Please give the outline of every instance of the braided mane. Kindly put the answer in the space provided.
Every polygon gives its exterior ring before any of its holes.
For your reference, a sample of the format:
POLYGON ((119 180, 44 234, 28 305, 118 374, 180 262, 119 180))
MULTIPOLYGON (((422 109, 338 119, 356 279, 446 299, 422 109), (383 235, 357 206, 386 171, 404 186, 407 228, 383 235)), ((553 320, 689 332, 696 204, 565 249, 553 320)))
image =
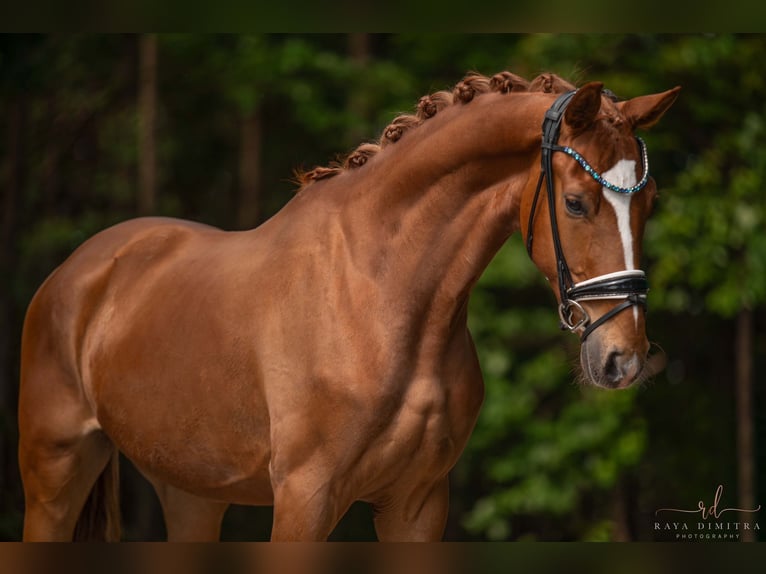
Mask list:
POLYGON ((443 90, 420 98, 415 114, 405 114, 397 116, 384 130, 377 142, 361 144, 342 160, 331 162, 329 166, 319 166, 308 171, 296 170, 295 179, 300 186, 299 193, 316 181, 332 177, 347 170, 358 169, 383 148, 396 142, 408 131, 418 126, 449 106, 467 104, 477 97, 490 92, 508 93, 519 92, 563 93, 575 89, 573 85, 554 74, 546 73, 540 75, 530 82, 519 76, 506 70, 489 77, 473 72, 468 73, 451 91, 443 90))

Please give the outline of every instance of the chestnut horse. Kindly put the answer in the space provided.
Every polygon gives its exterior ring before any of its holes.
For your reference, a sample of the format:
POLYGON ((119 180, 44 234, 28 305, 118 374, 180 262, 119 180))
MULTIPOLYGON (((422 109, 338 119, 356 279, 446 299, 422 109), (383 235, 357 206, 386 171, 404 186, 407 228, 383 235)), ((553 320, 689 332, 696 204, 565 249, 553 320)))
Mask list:
POLYGON ((228 504, 274 505, 271 540, 323 540, 355 500, 371 503, 379 540, 438 540, 443 536, 448 510, 448 476, 472 432, 484 395, 482 375, 467 323, 468 298, 478 278, 510 234, 521 229, 536 265, 553 284, 564 325, 583 337, 581 359, 584 375, 597 386, 624 387, 644 376, 648 350, 644 321, 645 277, 638 267, 643 228, 656 192, 643 147, 633 130, 652 126, 674 102, 678 89, 619 101, 598 82, 575 88, 552 74, 528 82, 505 71, 491 78, 471 74, 453 89, 422 98, 416 114, 397 117, 377 144, 364 144, 343 163, 301 174, 302 188, 276 215, 252 231, 228 232, 197 223, 163 218, 142 218, 116 225, 87 240, 44 282, 29 306, 24 326, 19 407, 19 457, 25 495, 24 540, 68 540, 86 535, 119 540, 117 454, 120 450, 150 480, 159 495, 170 540, 217 540, 228 504))

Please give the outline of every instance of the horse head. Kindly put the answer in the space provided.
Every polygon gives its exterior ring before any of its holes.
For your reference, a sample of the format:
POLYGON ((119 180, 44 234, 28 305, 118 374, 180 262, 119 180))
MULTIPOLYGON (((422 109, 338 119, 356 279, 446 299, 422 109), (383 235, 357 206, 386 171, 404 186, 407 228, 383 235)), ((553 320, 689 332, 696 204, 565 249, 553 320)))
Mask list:
POLYGON ((623 388, 647 377, 649 346, 645 331, 645 313, 648 284, 644 272, 640 270, 641 246, 645 226, 657 194, 655 181, 650 176, 645 144, 633 132, 654 125, 676 99, 679 88, 620 102, 599 83, 594 82, 560 95, 545 115, 541 156, 542 169, 539 180, 531 182, 522 200, 520 219, 530 256, 552 285, 558 301, 562 327, 581 335, 580 361, 585 378, 600 387, 623 388))

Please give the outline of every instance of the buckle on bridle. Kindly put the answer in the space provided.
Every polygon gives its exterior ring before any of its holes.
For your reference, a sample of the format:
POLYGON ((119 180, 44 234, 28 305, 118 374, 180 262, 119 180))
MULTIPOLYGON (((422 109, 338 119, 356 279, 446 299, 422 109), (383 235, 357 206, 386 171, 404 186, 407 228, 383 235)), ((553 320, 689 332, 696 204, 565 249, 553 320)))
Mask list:
POLYGON ((562 330, 569 330, 571 333, 586 325, 590 322, 590 318, 586 310, 575 300, 566 300, 560 304, 558 309, 561 322, 561 326, 562 330), (575 319, 575 315, 579 315, 579 319, 575 319))

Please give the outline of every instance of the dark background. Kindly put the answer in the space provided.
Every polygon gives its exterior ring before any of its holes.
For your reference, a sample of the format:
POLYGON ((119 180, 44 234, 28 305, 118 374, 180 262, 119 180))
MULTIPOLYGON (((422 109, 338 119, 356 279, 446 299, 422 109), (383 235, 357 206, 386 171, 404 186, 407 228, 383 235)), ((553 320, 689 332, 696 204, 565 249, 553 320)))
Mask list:
MULTIPOLYGON (((762 184, 766 171, 766 35, 434 34, 274 34, 262 35, 0 35, 0 513, 0 539, 19 540, 24 504, 16 460, 16 410, 20 332, 26 307, 39 283, 84 240, 108 225, 145 213, 178 216, 232 229, 252 228, 278 210, 294 194, 293 169, 326 163, 366 140, 374 140, 395 114, 412 111, 420 95, 453 86, 469 69, 490 75, 506 68, 529 79, 550 70, 578 83, 598 79, 623 98, 683 86, 679 100, 646 139, 661 198, 644 240, 650 285, 649 335, 668 355, 668 368, 652 381, 625 392, 606 392, 574 385, 577 338, 558 332, 553 297, 515 236, 497 256, 473 294, 470 318, 487 384, 487 396, 476 431, 453 475, 448 540, 655 540, 668 536, 653 529, 658 507, 696 508, 699 500, 711 505, 718 484, 724 487, 720 507, 756 508, 764 491, 764 370, 766 359, 766 204, 762 184)), ((121 467, 125 539, 162 539, 164 532, 158 502, 144 480, 126 463, 121 467)), ((229 540, 267 539, 271 510, 234 507, 225 518, 223 537, 229 540)), ((338 527, 335 538, 372 539, 370 510, 359 504, 338 527)))

